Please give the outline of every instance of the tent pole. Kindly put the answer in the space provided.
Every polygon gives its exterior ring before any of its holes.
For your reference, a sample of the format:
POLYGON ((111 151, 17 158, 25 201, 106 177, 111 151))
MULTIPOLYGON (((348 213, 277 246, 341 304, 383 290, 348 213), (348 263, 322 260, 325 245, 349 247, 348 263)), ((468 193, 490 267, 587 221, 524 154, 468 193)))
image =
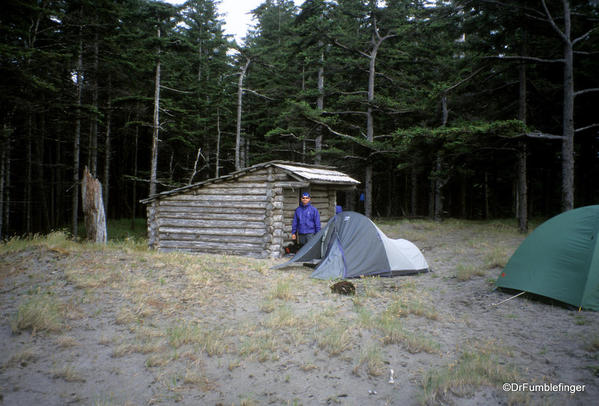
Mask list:
POLYGON ((497 306, 508 301, 513 299, 517 297, 522 295, 523 294, 527 292, 523 291, 513 296, 498 303, 495 303, 491 305, 493 306, 497 306))

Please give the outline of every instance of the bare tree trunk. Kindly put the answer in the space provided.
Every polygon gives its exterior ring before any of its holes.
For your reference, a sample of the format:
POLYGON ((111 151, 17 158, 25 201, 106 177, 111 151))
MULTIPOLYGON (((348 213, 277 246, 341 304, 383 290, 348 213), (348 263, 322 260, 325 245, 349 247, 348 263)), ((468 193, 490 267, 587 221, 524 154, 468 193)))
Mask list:
POLYGON ((82 73, 83 67, 83 51, 82 28, 80 25, 79 32, 79 42, 77 68, 76 78, 77 82, 77 91, 75 131, 73 150, 73 181, 72 208, 71 231, 73 238, 77 238, 78 215, 79 205, 78 207, 79 197, 79 176, 80 154, 81 120, 82 91, 83 85, 83 77, 82 73))
POLYGON ((135 230, 136 209, 137 205, 137 187, 138 165, 138 149, 139 129, 139 125, 137 125, 135 130, 134 147, 134 158, 133 179, 132 202, 132 211, 131 226, 131 230, 135 230))
POLYGON ((410 173, 411 192, 410 195, 410 213, 411 217, 415 217, 417 215, 418 195, 418 174, 415 166, 412 166, 410 173))
POLYGON ((442 189, 446 182, 441 177, 441 173, 443 166, 443 160, 440 153, 437 153, 435 164, 434 187, 433 192, 434 202, 433 221, 441 221, 443 216, 443 196, 442 189))
POLYGON ((82 208, 84 213, 86 230, 86 238, 90 241, 98 243, 106 243, 107 239, 106 227, 106 223, 102 193, 102 187, 99 181, 92 176, 87 167, 85 167, 81 190, 82 194, 82 208))
MULTIPOLYGON (((368 55, 369 59, 368 99, 367 118, 367 139, 370 143, 374 141, 374 121, 372 109, 372 105, 374 100, 375 94, 376 60, 379 48, 386 39, 393 37, 397 35, 387 35, 383 37, 380 35, 376 26, 376 19, 374 25, 374 31, 372 35, 372 48, 370 54, 368 55)), ((372 200, 373 172, 373 166, 370 161, 367 165, 365 173, 365 195, 364 208, 366 217, 371 217, 373 204, 372 200)))
MULTIPOLYGON (((10 135, 6 143, 5 154, 6 154, 5 161, 5 175, 3 203, 3 212, 0 212, 0 217, 4 217, 2 223, 7 234, 10 229, 10 207, 11 199, 10 201, 11 173, 11 152, 10 135)), ((0 195, 0 200, 2 197, 0 195)))
POLYGON ((50 223, 47 193, 47 185, 44 178, 45 173, 44 168, 45 147, 46 135, 46 126, 45 113, 41 113, 40 118, 40 124, 38 140, 36 144, 36 151, 37 159, 35 160, 36 174, 36 187, 37 191, 36 196, 41 205, 41 210, 38 210, 37 217, 38 223, 34 229, 43 231, 44 232, 49 232, 51 228, 50 223))
POLYGON ((27 142, 26 146, 27 150, 26 182, 25 205, 25 228, 27 234, 31 233, 32 229, 31 211, 32 201, 32 142, 33 136, 32 125, 32 112, 29 108, 27 119, 27 142))
POLYGON ((4 124, 3 129, 2 138, 0 138, 0 242, 3 238, 3 218, 5 199, 4 193, 5 189, 6 179, 6 163, 8 156, 7 149, 8 140, 4 139, 4 138, 8 132, 6 124, 4 124))
POLYGON ((238 86, 237 112, 236 133, 235 160, 235 169, 238 170, 242 169, 241 158, 242 139, 241 130, 242 111, 243 93, 243 82, 249 66, 252 59, 246 57, 246 62, 244 66, 243 66, 239 75, 238 86))
POLYGON ((91 163, 90 170, 93 175, 97 177, 98 133, 98 95, 99 91, 98 86, 99 51, 99 37, 97 31, 94 38, 94 55, 93 68, 94 72, 93 76, 92 93, 92 101, 94 112, 91 124, 91 140, 90 161, 91 163))
POLYGON ((490 216, 490 212, 489 205, 490 197, 488 181, 488 173, 489 172, 485 171, 484 176, 484 218, 489 220, 490 216))
MULTIPOLYGON (((320 65, 318 69, 318 89, 317 108, 320 113, 324 110, 324 51, 321 51, 320 61, 320 65)), ((322 149, 323 130, 320 125, 317 130, 317 134, 315 140, 315 156, 314 161, 317 165, 321 163, 322 155, 321 153, 322 149)), ((319 41, 319 46, 322 47, 323 45, 322 41, 319 41)))
MULTIPOLYGON (((443 188, 447 181, 448 180, 442 177, 443 159, 440 152, 437 152, 435 164, 435 173, 433 176, 433 187, 432 191, 433 203, 433 221, 441 221, 443 216, 443 188)), ((442 121, 441 126, 446 127, 448 119, 447 95, 445 91, 441 96, 442 110, 442 121)))
POLYGON ((562 211, 566 211, 574 208, 574 90, 573 67, 573 45, 571 39, 571 17, 569 5, 569 1, 563 0, 564 16, 564 80, 563 113, 563 129, 562 152, 562 211))
MULTIPOLYGON (((518 178, 517 215, 519 226, 519 231, 525 234, 528 230, 528 201, 527 197, 528 192, 527 187, 527 146, 525 141, 520 143, 518 154, 518 178)), ((526 126, 527 118, 527 76, 526 63, 521 62, 519 68, 519 106, 518 117, 526 126)), ((527 55, 527 31, 524 27, 522 45, 522 55, 527 55)))
POLYGON ((217 108, 217 141, 216 150, 215 177, 217 178, 219 177, 220 169, 220 144, 221 140, 220 119, 220 110, 221 109, 217 108))
POLYGON ((108 215, 109 194, 110 174, 111 146, 111 120, 112 116, 111 97, 111 78, 109 75, 108 80, 108 97, 106 113, 106 123, 105 146, 104 176, 103 192, 104 200, 104 206, 106 215, 108 215))
MULTIPOLYGON (((154 108, 153 121, 152 155, 151 160, 150 186, 149 195, 152 196, 156 194, 157 190, 157 168, 158 152, 159 130, 160 123, 159 120, 160 98, 160 70, 161 66, 160 57, 160 45, 158 48, 158 58, 156 67, 155 82, 154 108)), ((153 201, 148 208, 148 222, 149 226, 148 233, 148 244, 150 248, 154 248, 156 244, 156 226, 155 222, 156 214, 156 205, 153 201)), ((160 28, 157 29, 157 37, 160 38, 160 28)))

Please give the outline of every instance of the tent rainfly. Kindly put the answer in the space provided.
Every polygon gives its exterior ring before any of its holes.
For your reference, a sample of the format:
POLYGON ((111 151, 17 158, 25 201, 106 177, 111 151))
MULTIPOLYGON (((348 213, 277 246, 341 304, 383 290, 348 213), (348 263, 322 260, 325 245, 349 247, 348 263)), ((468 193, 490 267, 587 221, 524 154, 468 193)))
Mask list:
POLYGON ((391 276, 429 271, 429 267, 424 257, 418 248, 408 240, 402 239, 392 239, 386 236, 371 220, 359 213, 348 211, 343 211, 331 219, 325 228, 315 235, 307 244, 303 246, 291 260, 276 267, 279 268, 296 263, 309 262, 316 262, 317 266, 310 277, 321 279, 333 279, 350 278, 364 276, 391 276))
POLYGON ((283 253, 283 247, 292 243, 291 228, 294 212, 300 201, 301 192, 311 192, 312 204, 319 210, 323 223, 335 215, 337 192, 354 189, 360 182, 329 166, 313 165, 282 161, 271 161, 251 166, 221 177, 207 180, 180 188, 162 192, 143 200, 147 207, 149 245, 161 251, 184 251, 198 253, 209 253, 243 255, 258 257, 280 257, 283 253))
POLYGON ((579 208, 565 212, 548 220, 535 229, 520 245, 508 262, 496 282, 496 286, 524 291, 555 299, 580 308, 599 310, 599 204, 579 208))

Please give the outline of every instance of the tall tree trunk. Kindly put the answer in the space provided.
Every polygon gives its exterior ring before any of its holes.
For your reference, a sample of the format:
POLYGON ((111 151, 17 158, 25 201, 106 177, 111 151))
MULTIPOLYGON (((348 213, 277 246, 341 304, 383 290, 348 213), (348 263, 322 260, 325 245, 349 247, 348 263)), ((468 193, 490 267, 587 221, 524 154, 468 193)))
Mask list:
POLYGON ((35 160, 36 174, 36 179, 37 199, 41 205, 41 210, 38 211, 37 216, 39 223, 34 229, 39 230, 45 233, 49 232, 51 228, 50 223, 47 193, 47 185, 44 176, 45 176, 44 165, 46 132, 46 126, 45 113, 40 114, 40 124, 38 141, 36 144, 36 151, 37 159, 35 160))
MULTIPOLYGON (((78 53, 76 78, 77 82, 77 90, 75 131, 73 147, 73 175, 72 179, 73 183, 72 187, 73 191, 72 198, 72 207, 71 230, 73 238, 77 238, 78 215, 79 205, 79 176, 80 154, 81 120, 82 91, 83 87, 83 77, 82 73, 83 67, 83 51, 82 26, 79 27, 79 38, 78 53)), ((82 13, 80 11, 80 19, 82 13)))
MULTIPOLYGON (((324 51, 321 51, 320 64, 318 70, 318 89, 317 108, 320 113, 324 110, 324 51)), ((323 130, 320 125, 317 129, 317 134, 315 140, 315 156, 314 161, 317 165, 321 163, 322 155, 321 153, 322 149, 323 130)), ((319 41, 319 46, 322 47, 323 45, 322 41, 319 41)))
POLYGON ((418 198, 418 173, 416 169, 415 164, 410 171, 410 183, 411 187, 410 198, 410 216, 414 218, 417 214, 418 198))
POLYGON ((6 174, 7 148, 8 142, 6 138, 8 133, 6 124, 4 124, 0 139, 0 241, 4 240, 3 239, 3 218, 5 199, 4 193, 6 181, 6 174))
POLYGON ((248 68, 251 61, 250 58, 246 58, 246 62, 242 68, 239 75, 238 86, 237 111, 236 134, 235 159, 235 169, 238 170, 242 169, 241 158, 242 139, 241 130, 242 111, 243 91, 243 82, 248 68))
POLYGON ((563 115, 562 165, 562 210, 566 211, 574 208, 574 102, 573 56, 573 45, 571 39, 571 16, 570 12, 569 1, 563 0, 564 16, 564 76, 563 115))
MULTIPOLYGON (((386 39, 393 37, 397 35, 387 35, 383 37, 379 34, 375 20, 374 25, 374 30, 371 41, 372 47, 370 54, 368 55, 369 59, 368 96, 367 121, 367 139, 370 143, 374 141, 374 124, 373 111, 372 107, 375 95, 376 60, 379 48, 386 39)), ((372 217, 372 208, 373 166, 372 162, 368 162, 365 171, 365 194, 364 209, 366 217, 372 217)))
POLYGON ((94 177, 97 177, 98 135, 98 100, 99 96, 98 81, 99 55, 99 36, 96 31, 94 39, 93 81, 92 88, 92 102, 94 110, 94 113, 92 117, 91 127, 91 140, 90 161, 91 163, 90 170, 94 177))
POLYGON ((111 121, 112 117, 111 96, 112 84, 111 80, 111 76, 109 74, 108 81, 108 96, 106 112, 106 122, 105 145, 104 177, 103 191, 104 203, 104 207, 106 216, 108 217, 109 194, 110 176, 111 144, 111 121))
MULTIPOLYGON (((160 101, 160 83, 161 65, 160 56, 161 50, 159 45, 157 52, 158 56, 155 75, 155 87, 154 102, 153 125, 152 150, 151 162, 150 185, 149 195, 152 196, 156 194, 157 190, 157 168, 158 152, 159 130, 160 123, 159 119, 160 101)), ((148 244, 150 248, 154 248, 156 244, 157 233, 156 226, 156 203, 152 202, 148 208, 148 222, 149 226, 148 235, 148 244)), ((161 33, 158 27, 157 36, 160 40, 161 33)))
POLYGON ((220 119, 220 108, 217 108, 217 136, 216 153, 215 172, 215 176, 217 179, 220 175, 220 144, 221 140, 220 119))
MULTIPOLYGON (((135 230, 136 211, 137 203, 137 188, 138 166, 138 149, 139 129, 139 125, 136 125, 135 131, 134 146, 134 160, 133 164, 134 166, 133 171, 132 206, 131 230, 135 230)), ((139 120, 139 117, 136 119, 139 120)))
POLYGON ((434 185, 433 192, 434 205, 433 214, 433 221, 441 221, 443 216, 443 196, 442 189, 446 182, 441 176, 443 165, 443 160, 440 152, 438 152, 436 157, 435 164, 435 172, 433 184, 434 185))
POLYGON ((10 161, 11 147, 10 140, 11 138, 6 125, 4 127, 6 139, 3 142, 2 155, 3 153, 2 166, 2 176, 1 178, 3 182, 2 189, 2 193, 0 193, 0 202, 1 200, 0 209, 0 240, 2 239, 2 235, 6 235, 9 231, 10 209, 10 167, 11 159, 10 161), (6 234, 1 234, 3 229, 6 234))
MULTIPOLYGON (((525 234, 528 230, 528 201, 527 178, 527 143, 524 141, 519 144, 518 159, 518 178, 517 215, 519 226, 519 231, 525 234)), ((521 62, 519 66, 519 106, 518 117, 526 126, 527 118, 527 77, 526 62, 521 62)), ((521 52, 526 57, 527 51, 527 31, 524 26, 523 31, 522 49, 521 52)))
POLYGON ((27 150, 26 177, 25 209, 25 225, 26 233, 30 234, 32 230, 32 221, 31 217, 32 209, 32 164, 33 157, 32 156, 33 128, 32 130, 33 113, 30 108, 27 114, 27 142, 26 146, 27 150))

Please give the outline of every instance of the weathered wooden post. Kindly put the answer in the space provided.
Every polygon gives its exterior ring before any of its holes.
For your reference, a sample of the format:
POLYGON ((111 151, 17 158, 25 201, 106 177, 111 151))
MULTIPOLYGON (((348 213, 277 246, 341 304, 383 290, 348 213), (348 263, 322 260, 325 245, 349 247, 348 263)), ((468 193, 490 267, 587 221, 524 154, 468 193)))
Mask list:
POLYGON ((82 206, 84 214, 86 231, 86 238, 97 243, 106 243, 107 239, 106 225, 106 221, 102 195, 102 188, 100 182, 95 178, 91 174, 86 166, 84 170, 84 174, 82 182, 82 206))

